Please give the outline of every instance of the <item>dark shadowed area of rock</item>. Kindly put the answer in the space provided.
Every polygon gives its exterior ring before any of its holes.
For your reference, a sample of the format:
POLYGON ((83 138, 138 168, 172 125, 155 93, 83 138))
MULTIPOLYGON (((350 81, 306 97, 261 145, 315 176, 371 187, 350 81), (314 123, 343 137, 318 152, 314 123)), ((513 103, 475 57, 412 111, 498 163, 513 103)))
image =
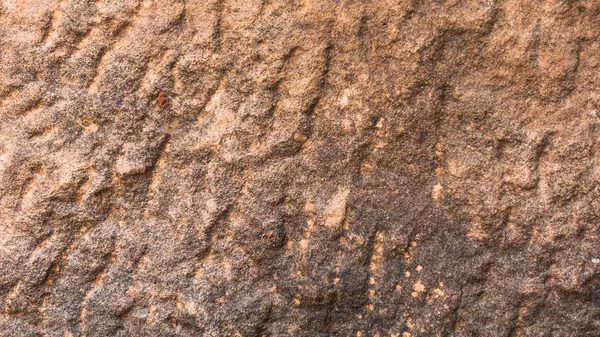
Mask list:
POLYGON ((145 0, 1 0, 0 5, 0 335, 68 337, 125 336, 352 336, 362 337, 469 336, 600 336, 600 1, 471 0, 145 0))

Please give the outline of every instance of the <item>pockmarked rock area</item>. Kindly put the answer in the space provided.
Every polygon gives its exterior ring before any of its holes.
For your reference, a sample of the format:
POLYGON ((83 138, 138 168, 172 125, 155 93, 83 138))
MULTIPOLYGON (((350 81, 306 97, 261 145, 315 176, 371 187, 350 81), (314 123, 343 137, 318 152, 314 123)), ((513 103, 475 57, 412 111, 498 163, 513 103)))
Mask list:
POLYGON ((0 5, 0 335, 69 337, 122 336, 343 336, 372 337, 457 336, 600 337, 600 1, 475 0, 1 0, 0 5))

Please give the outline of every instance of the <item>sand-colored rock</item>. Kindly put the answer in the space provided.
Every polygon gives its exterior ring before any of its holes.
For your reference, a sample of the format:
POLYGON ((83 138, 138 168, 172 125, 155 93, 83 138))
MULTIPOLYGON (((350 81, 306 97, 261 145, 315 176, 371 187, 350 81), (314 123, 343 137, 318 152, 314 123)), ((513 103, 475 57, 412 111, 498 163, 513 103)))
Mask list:
POLYGON ((382 336, 600 336, 600 146, 600 3, 596 1, 467 0, 463 1, 319 0, 0 0, 0 336, 382 336))

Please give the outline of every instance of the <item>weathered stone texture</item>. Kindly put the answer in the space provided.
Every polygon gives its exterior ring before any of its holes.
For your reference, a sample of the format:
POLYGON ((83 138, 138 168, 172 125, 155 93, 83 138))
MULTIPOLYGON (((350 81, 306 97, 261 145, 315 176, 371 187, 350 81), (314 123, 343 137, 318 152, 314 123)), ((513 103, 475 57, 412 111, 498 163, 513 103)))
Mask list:
POLYGON ((592 0, 393 0, 1 0, 0 5, 0 336, 397 336, 600 336, 600 37, 600 2, 592 0))

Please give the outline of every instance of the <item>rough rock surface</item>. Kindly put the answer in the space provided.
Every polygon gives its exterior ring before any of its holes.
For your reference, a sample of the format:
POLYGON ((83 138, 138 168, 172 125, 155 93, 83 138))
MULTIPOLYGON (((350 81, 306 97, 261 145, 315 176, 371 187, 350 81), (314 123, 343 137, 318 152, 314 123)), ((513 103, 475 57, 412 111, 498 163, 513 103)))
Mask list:
POLYGON ((599 1, 473 0, 145 0, 3 0, 0 4, 0 335, 5 336, 504 336, 600 336, 600 143, 600 5, 599 1))

